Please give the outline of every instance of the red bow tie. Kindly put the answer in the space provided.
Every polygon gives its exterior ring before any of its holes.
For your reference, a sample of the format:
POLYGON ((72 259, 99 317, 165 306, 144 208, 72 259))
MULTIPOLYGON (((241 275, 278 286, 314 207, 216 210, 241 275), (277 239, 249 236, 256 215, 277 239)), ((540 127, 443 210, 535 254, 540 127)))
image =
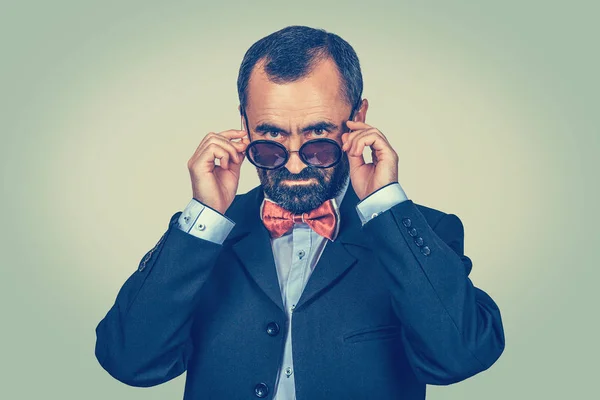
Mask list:
POLYGON ((328 200, 315 209, 309 212, 301 215, 293 214, 271 201, 265 200, 263 204, 262 213, 262 220, 265 226, 269 231, 272 238, 276 238, 280 237, 290 229, 295 223, 304 222, 308 224, 316 233, 333 241, 337 235, 339 227, 339 216, 332 200, 328 200))

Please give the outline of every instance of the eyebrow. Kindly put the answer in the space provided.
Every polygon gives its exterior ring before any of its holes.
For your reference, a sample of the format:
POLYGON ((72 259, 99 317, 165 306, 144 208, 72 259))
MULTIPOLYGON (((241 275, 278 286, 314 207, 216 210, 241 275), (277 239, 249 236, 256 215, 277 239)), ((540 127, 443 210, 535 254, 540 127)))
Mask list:
MULTIPOLYGON (((334 131, 339 128, 337 124, 330 122, 324 121, 320 121, 315 123, 312 123, 301 129, 301 132, 304 133, 319 129, 321 130, 334 131)), ((260 123, 254 130, 258 133, 264 133, 274 131, 283 133, 289 135, 288 131, 282 128, 270 123, 260 123)))

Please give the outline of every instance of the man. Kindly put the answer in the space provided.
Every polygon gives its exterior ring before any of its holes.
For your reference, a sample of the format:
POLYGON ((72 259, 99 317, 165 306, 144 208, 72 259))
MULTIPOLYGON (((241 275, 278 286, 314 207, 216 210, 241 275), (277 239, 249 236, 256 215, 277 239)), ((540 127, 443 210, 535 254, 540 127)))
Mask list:
POLYGON ((187 372, 184 399, 238 399, 256 397, 278 399, 425 399, 426 384, 445 385, 463 380, 492 366, 505 348, 500 311, 494 301, 468 279, 472 264, 463 251, 463 227, 459 217, 411 202, 398 182, 398 156, 382 132, 365 122, 369 102, 362 98, 362 78, 358 59, 352 47, 337 35, 306 27, 290 26, 261 39, 248 50, 239 70, 238 85, 242 129, 206 134, 188 163, 194 196, 183 211, 173 214, 167 230, 121 289, 112 308, 97 327, 96 358, 115 379, 134 386, 154 386, 187 372), (261 185, 242 195, 236 195, 242 162, 247 157, 257 168, 261 185), (366 164, 362 154, 370 146, 373 162, 366 164))

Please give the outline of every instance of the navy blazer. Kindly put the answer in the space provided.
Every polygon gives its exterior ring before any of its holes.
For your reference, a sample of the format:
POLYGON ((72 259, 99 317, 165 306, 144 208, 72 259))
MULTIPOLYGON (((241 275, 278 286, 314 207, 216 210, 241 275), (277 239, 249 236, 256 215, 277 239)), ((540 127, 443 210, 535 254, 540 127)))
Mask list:
MULTIPOLYGON (((355 207, 359 200, 350 184, 340 206, 341 224, 338 239, 327 244, 294 310, 293 329, 293 354, 297 400, 334 399, 425 399, 426 384, 445 385, 463 380, 490 367, 503 352, 505 341, 500 311, 490 296, 475 286, 468 277, 472 266, 471 260, 463 253, 464 227, 457 216, 419 205, 410 200, 400 203, 361 226, 355 207)), ((284 347, 286 319, 268 232, 258 216, 263 196, 262 188, 258 186, 246 194, 238 195, 225 214, 237 223, 222 245, 203 240, 180 230, 176 225, 180 211, 172 216, 167 230, 120 289, 114 304, 97 327, 95 354, 100 364, 115 378, 129 385, 145 387, 163 383, 187 371, 184 399, 228 399, 271 398, 284 347)))

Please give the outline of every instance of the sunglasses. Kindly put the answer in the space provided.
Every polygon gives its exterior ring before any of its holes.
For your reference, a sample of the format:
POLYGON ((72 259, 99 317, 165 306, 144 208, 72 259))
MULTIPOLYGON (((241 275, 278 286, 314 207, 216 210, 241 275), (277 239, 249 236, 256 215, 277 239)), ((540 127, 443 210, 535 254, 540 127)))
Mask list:
POLYGON ((251 142, 248 146, 245 153, 249 161, 254 165, 259 168, 271 170, 283 167, 287 162, 291 152, 297 152, 302 161, 307 165, 319 168, 328 168, 334 166, 340 161, 342 154, 342 150, 340 146, 336 141, 326 138, 319 138, 305 142, 298 151, 288 151, 285 146, 280 143, 269 140, 256 140, 251 142))
MULTIPOLYGON (((341 159, 343 151, 340 145, 334 140, 327 138, 318 138, 306 142, 296 151, 290 151, 282 144, 274 141, 261 139, 250 142, 245 152, 248 159, 252 164, 261 169, 272 170, 283 167, 287 162, 290 156, 290 153, 297 152, 301 160, 307 165, 319 168, 327 168, 335 166, 341 159)), ((249 126, 246 114, 243 111, 243 115, 246 121, 246 126, 249 126)), ((351 120, 355 110, 353 107, 349 120, 351 120)))

